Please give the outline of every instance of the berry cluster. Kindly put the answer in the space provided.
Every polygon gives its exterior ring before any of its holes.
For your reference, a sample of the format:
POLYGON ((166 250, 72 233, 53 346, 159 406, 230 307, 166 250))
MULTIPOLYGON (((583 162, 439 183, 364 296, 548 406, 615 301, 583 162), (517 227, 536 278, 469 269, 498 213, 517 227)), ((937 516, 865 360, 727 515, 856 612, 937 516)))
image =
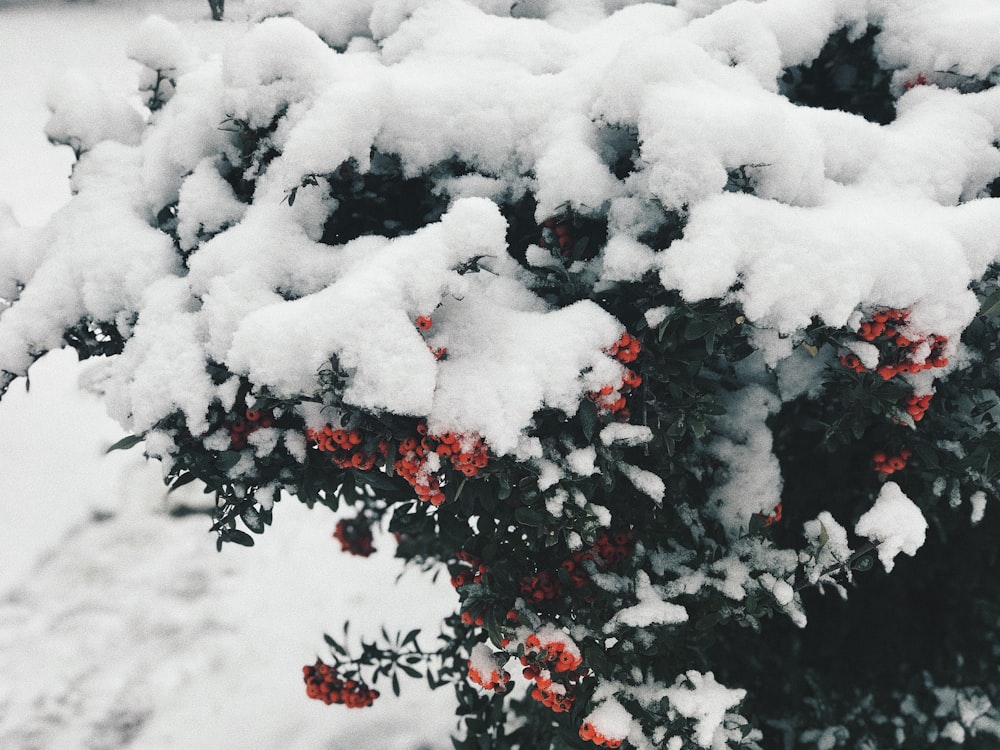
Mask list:
POLYGON ((372 554, 375 550, 373 546, 373 537, 370 525, 365 517, 360 517, 353 519, 339 519, 332 536, 340 542, 342 550, 358 556, 366 557, 372 554))
POLYGON ((566 220, 555 218, 548 218, 542 225, 541 245, 548 247, 557 247, 563 258, 569 257, 575 244, 572 234, 572 227, 566 220))
POLYGON ((397 459, 393 465, 394 470, 410 483, 419 498, 435 505, 443 504, 445 498, 437 472, 443 459, 449 460, 453 468, 469 478, 474 477, 488 465, 489 459, 486 445, 480 437, 472 435, 459 435, 449 432, 437 436, 428 434, 426 424, 420 423, 417 428, 418 436, 405 438, 399 445, 397 459))
POLYGON ((600 747, 615 748, 619 748, 622 744, 624 738, 610 738, 600 733, 592 723, 586 721, 580 726, 579 735, 583 740, 591 742, 600 747))
POLYGON ((769 514, 757 514, 765 519, 764 526, 768 527, 780 521, 783 516, 783 506, 781 502, 777 503, 769 514))
POLYGON ((633 362, 637 359, 641 349, 641 344, 638 339, 627 332, 624 332, 619 340, 606 350, 606 352, 624 364, 628 364, 633 362))
POLYGON ((573 559, 582 562, 583 560, 594 559, 598 562, 599 567, 607 567, 623 561, 632 555, 633 545, 630 534, 624 530, 612 534, 605 532, 599 534, 590 550, 574 555, 573 559), (595 559, 592 555, 597 555, 595 559))
MULTIPOLYGON (((612 418, 618 421, 628 422, 630 415, 627 406, 627 396, 642 383, 642 378, 631 369, 626 369, 619 385, 605 385, 598 391, 589 392, 586 397, 597 405, 599 415, 603 418, 612 418)), ((636 361, 642 346, 638 339, 624 332, 619 340, 604 351, 625 365, 636 361)))
MULTIPOLYGON (((476 435, 464 435, 448 432, 436 436, 428 434, 426 423, 420 422, 416 428, 416 434, 404 437, 396 447, 392 470, 410 484, 419 499, 440 506, 445 500, 440 473, 443 460, 447 460, 455 470, 467 477, 474 477, 489 464, 488 450, 483 440, 476 435)), ((357 429, 341 429, 326 425, 319 429, 308 428, 305 435, 319 450, 330 454, 332 462, 339 468, 363 471, 386 468, 391 445, 388 440, 365 434, 357 429)))
POLYGON ((531 697, 557 713, 569 711, 575 700, 575 690, 587 670, 583 667, 582 658, 575 644, 564 635, 552 628, 547 628, 541 632, 529 634, 524 641, 524 654, 521 658, 524 677, 535 682, 535 686, 530 693, 531 697))
POLYGON ((889 475, 906 467, 907 461, 912 454, 910 450, 904 448, 896 454, 888 454, 883 451, 876 452, 872 457, 872 462, 876 471, 884 475, 889 475))
POLYGON ((306 435, 317 447, 321 451, 330 453, 332 462, 339 468, 346 469, 353 468, 362 471, 370 470, 375 466, 377 458, 374 452, 365 451, 363 434, 358 430, 335 429, 329 424, 318 430, 307 429, 306 435))
POLYGON ((556 598, 561 592, 561 584, 556 574, 548 570, 541 570, 533 575, 524 577, 519 584, 521 595, 529 602, 536 604, 556 598))
POLYGON ((606 385, 598 391, 588 393, 586 397, 597 405, 599 414, 603 417, 612 417, 620 421, 628 421, 630 415, 627 406, 627 396, 642 383, 642 378, 631 369, 626 369, 620 384, 616 386, 606 385))
POLYGON ((494 654, 485 644, 477 644, 473 649, 467 664, 469 679, 487 690, 492 690, 496 692, 506 692, 511 679, 510 673, 502 669, 503 664, 507 661, 508 657, 504 652, 494 654))
MULTIPOLYGON (((908 315, 907 310, 891 309, 882 309, 874 312, 871 317, 860 324, 857 334, 863 340, 878 345, 880 352, 880 360, 874 371, 885 381, 900 373, 916 373, 924 370, 946 366, 949 360, 943 355, 948 342, 947 337, 930 334, 924 337, 905 332, 908 315)), ((859 373, 869 371, 855 354, 846 351, 839 356, 841 364, 859 373)))
POLYGON ((482 583, 485 577, 488 573, 488 568, 481 562, 479 558, 464 550, 460 550, 455 553, 455 557, 458 562, 458 568, 453 574, 451 578, 451 584, 456 588, 469 583, 482 583))
POLYGON ((931 393, 920 396, 913 394, 907 396, 903 404, 904 410, 912 417, 914 421, 920 421, 929 407, 932 397, 931 393))
POLYGON ((273 417, 269 413, 247 408, 243 416, 239 416, 224 425, 230 436, 230 447, 235 450, 241 450, 246 447, 248 436, 260 429, 268 428, 273 426, 273 417))
POLYGON ((457 435, 451 432, 447 432, 437 436, 427 435, 427 442, 440 457, 449 459, 453 467, 467 477, 474 477, 488 465, 489 459, 487 450, 484 442, 480 437, 473 435, 457 435))
MULTIPOLYGON (((435 470, 439 463, 431 464, 427 455, 433 452, 428 441, 419 437, 410 436, 402 440, 398 446, 397 457, 393 464, 393 470, 410 484, 421 501, 428 502, 439 507, 446 499, 438 476, 435 470)), ((427 431, 425 425, 422 430, 427 431)))
MULTIPOLYGON (((457 589, 463 585, 484 583, 488 574, 488 569, 477 557, 463 550, 459 550, 455 556, 459 564, 458 568, 451 577, 451 584, 457 589)), ((489 603, 475 608, 471 607, 464 609, 461 613, 461 620, 463 624, 479 626, 483 625, 486 612, 490 605, 489 603)))
POLYGON ((528 603, 538 604, 557 598, 562 592, 562 578, 568 578, 569 583, 578 590, 586 587, 592 582, 585 566, 589 560, 598 568, 603 570, 628 558, 632 552, 632 544, 628 532, 621 531, 613 534, 602 532, 597 538, 593 546, 575 553, 569 558, 560 563, 559 570, 541 570, 533 575, 524 577, 519 584, 520 593, 528 603))
POLYGON ((350 708, 359 708, 371 706, 374 700, 380 696, 378 691, 368 687, 353 679, 342 679, 333 665, 327 665, 317 658, 316 665, 307 665, 303 667, 304 680, 308 697, 323 701, 327 706, 335 703, 344 705, 350 708))

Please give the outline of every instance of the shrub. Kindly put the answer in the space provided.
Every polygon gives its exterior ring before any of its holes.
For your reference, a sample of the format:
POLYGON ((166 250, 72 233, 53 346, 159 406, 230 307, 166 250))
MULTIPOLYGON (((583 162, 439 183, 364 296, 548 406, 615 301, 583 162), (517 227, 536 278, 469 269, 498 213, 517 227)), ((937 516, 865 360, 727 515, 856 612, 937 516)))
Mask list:
MULTIPOLYGON (((283 497, 356 513, 333 532, 346 551, 367 556, 385 530, 395 535, 396 555, 449 576, 460 601, 437 650, 426 652, 416 631, 352 645, 327 635, 331 655, 303 668, 309 697, 356 708, 371 704, 384 680, 398 693, 401 675, 452 687, 460 700, 456 748, 933 747, 942 739, 984 747, 1000 734, 995 679, 996 598, 982 575, 996 559, 990 536, 998 490, 999 136, 995 11, 983 8, 977 29, 930 5, 737 3, 597 4, 573 11, 556 2, 452 2, 354 3, 341 15, 274 1, 254 4, 261 20, 220 57, 201 62, 157 19, 142 33, 170 44, 131 47, 146 68, 149 112, 141 140, 73 139, 72 117, 60 117, 61 140, 79 144, 72 204, 36 233, 5 229, 0 353, 5 385, 43 352, 67 344, 94 361, 88 381, 131 434, 117 448, 142 443, 172 488, 197 480, 216 498, 216 540, 251 546, 283 497)), ((93 110, 80 110, 79 132, 107 134, 93 110)))

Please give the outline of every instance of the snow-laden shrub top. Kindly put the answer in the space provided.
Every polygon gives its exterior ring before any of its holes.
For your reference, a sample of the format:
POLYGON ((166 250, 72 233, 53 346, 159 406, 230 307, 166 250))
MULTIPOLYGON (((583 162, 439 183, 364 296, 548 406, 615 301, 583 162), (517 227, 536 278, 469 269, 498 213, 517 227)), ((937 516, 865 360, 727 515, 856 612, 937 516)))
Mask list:
MULTIPOLYGON (((5 386, 44 352, 69 343, 85 356, 105 355, 88 370, 88 382, 176 485, 199 478, 216 493, 219 539, 247 544, 267 525, 280 490, 335 507, 342 501, 361 509, 349 548, 395 505, 401 555, 448 564, 463 604, 440 678, 467 659, 469 679, 489 694, 507 691, 509 658, 521 658, 530 698, 559 714, 586 705, 569 740, 653 748, 752 746, 760 734, 735 713, 751 686, 727 688, 701 667, 700 634, 725 621, 755 627, 774 611, 805 624, 801 589, 832 584, 842 592, 855 563, 874 550, 888 572, 898 552, 914 555, 926 540, 925 497, 974 495, 974 519, 999 487, 989 468, 993 348, 994 274, 1000 259, 1000 42, 1000 7, 972 0, 951 3, 856 0, 679 1, 672 5, 624 1, 260 0, 248 3, 255 22, 219 54, 202 59, 163 18, 146 21, 128 51, 144 67, 145 114, 73 81, 54 93, 49 137, 76 150, 72 202, 40 230, 22 229, 0 212, 0 385, 5 386), (823 434, 822 448, 868 478, 844 490, 844 509, 791 509, 802 530, 777 548, 765 530, 782 520, 789 457, 807 432, 823 434), (916 429, 936 397, 955 409, 925 437, 916 429), (919 478, 871 488, 910 466, 919 478), (970 435, 987 441, 979 452, 953 448, 970 435), (852 551, 849 514, 868 545, 852 551)), ((377 696, 349 669, 316 663, 305 672, 311 697, 365 706, 377 696)), ((371 645, 361 663, 395 679, 397 664, 371 645)), ((821 474, 838 488, 846 473, 831 465, 821 474)), ((423 658, 413 637, 396 644, 423 658)))
MULTIPOLYGON (((905 90, 903 83, 932 68, 981 77, 1000 64, 988 35, 941 17, 933 3, 839 2, 731 4, 710 13, 710 4, 589 6, 589 12, 536 2, 509 16, 505 4, 450 1, 411 4, 394 18, 387 3, 354 3, 351 10, 303 17, 335 45, 361 32, 339 53, 294 18, 266 19, 216 57, 182 75, 169 107, 154 116, 139 147, 104 144, 89 150, 73 177, 79 198, 30 243, 4 243, 6 288, 19 282, 29 287, 0 325, 2 370, 22 374, 32 355, 58 345, 63 328, 85 317, 131 328, 130 315, 141 309, 126 356, 112 366, 117 415, 144 431, 169 408, 180 407, 196 423, 214 394, 200 364, 207 356, 285 394, 306 391, 320 363, 335 353, 358 372, 347 400, 482 432, 501 451, 514 450, 518 433, 541 404, 571 409, 586 387, 576 374, 597 364, 614 324, 589 304, 555 317, 531 294, 504 253, 504 221, 482 201, 454 204, 441 226, 395 240, 319 241, 337 200, 306 180, 352 163, 361 174, 370 168, 372 151, 399 156, 405 175, 430 174, 428 190, 448 206, 464 198, 509 199, 531 191, 539 220, 566 208, 608 220, 608 244, 594 267, 599 282, 638 278, 651 269, 689 300, 727 296, 740 302, 749 320, 788 335, 817 317, 838 327, 865 303, 910 307, 914 327, 955 336, 977 309, 968 287, 1000 253, 1000 214, 993 200, 978 200, 999 169, 1000 94, 926 85, 905 90), (812 62, 832 33, 860 36, 872 25, 882 29, 874 48, 895 70, 891 86, 899 95, 896 120, 883 127, 846 112, 798 106, 780 92, 783 70, 812 62), (484 286, 470 310, 448 314, 439 327, 450 358, 436 364, 409 323, 471 284, 484 286), (664 253, 641 239, 671 211, 686 212, 685 235, 664 253), (182 249, 191 255, 186 269, 152 223, 174 205, 182 249), (268 153, 246 154, 226 122, 268 131, 268 153), (481 254, 489 271, 461 282, 449 268, 481 254), (254 185, 246 207, 224 178, 236 168, 254 185), (751 175, 754 195, 723 190, 735 169, 751 175), (537 361, 542 346, 547 367, 514 374, 521 364, 537 361)), ((146 64, 172 70, 191 63, 182 39, 157 31, 158 45, 134 54, 146 64)), ((102 133, 101 112, 80 107, 75 124, 83 134, 102 133)), ((772 364, 789 351, 777 339, 766 347, 772 364)), ((288 4, 258 3, 261 16, 288 4)))

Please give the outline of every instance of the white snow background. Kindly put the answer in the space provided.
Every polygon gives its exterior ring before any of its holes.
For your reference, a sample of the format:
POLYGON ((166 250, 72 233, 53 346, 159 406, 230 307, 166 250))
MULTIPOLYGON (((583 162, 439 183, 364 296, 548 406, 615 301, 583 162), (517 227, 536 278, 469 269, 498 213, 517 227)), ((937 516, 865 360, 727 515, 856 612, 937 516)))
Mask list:
MULTIPOLYGON (((393 585, 402 565, 391 556, 392 537, 376 536, 377 554, 365 560, 344 554, 331 536, 335 519, 323 508, 311 512, 291 498, 276 506, 276 522, 250 551, 229 545, 217 554, 208 516, 170 517, 168 507, 206 502, 198 489, 186 488, 167 498, 157 465, 143 461, 140 451, 103 453, 123 433, 96 398, 78 390, 76 356, 70 351, 47 355, 31 369, 30 391, 18 380, 0 405, 0 746, 3 750, 144 748, 410 750, 448 748, 455 700, 448 688, 433 692, 417 681, 404 680, 401 699, 380 683, 383 695, 371 709, 355 711, 306 699, 300 667, 327 653, 323 631, 340 636, 340 623, 350 619, 352 636, 423 626, 423 645, 432 646, 440 621, 458 602, 445 577, 436 584, 412 569, 393 585)), ((73 68, 115 91, 135 89, 140 67, 126 58, 127 41, 144 18, 155 13, 181 26, 195 43, 210 44, 244 29, 242 3, 229 0, 226 24, 212 23, 203 0, 121 0, 0 2, 0 202, 9 204, 21 225, 38 226, 69 199, 70 149, 49 145, 44 134, 47 92, 73 68)))

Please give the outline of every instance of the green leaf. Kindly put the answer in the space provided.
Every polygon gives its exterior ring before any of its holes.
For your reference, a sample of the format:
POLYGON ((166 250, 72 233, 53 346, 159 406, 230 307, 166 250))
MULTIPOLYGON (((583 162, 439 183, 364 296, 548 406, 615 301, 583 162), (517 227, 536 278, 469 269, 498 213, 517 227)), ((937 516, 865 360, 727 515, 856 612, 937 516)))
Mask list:
POLYGON ((996 291, 985 300, 981 306, 979 314, 984 317, 987 317, 995 314, 1000 311, 1000 290, 996 291))
POLYGON ((867 554, 855 561, 851 567, 853 571, 866 572, 874 566, 874 555, 870 554, 867 554))
POLYGON ((241 518, 247 527, 253 532, 259 534, 264 532, 264 523, 259 512, 253 506, 249 506, 240 513, 241 518))
POLYGON ((329 646, 336 652, 342 656, 346 657, 347 655, 346 649, 338 643, 331 637, 327 635, 324 635, 324 638, 329 646))
POLYGON ((512 490, 509 480, 505 473, 500 476, 500 486, 495 498, 502 501, 510 497, 512 490))
POLYGON ((515 510, 515 517, 518 523, 525 526, 538 527, 542 525, 544 520, 542 514, 528 507, 520 507, 515 510))
POLYGON ((723 621, 723 616, 718 612, 710 612, 705 615, 695 622, 695 629, 699 631, 706 631, 711 629, 723 621))
POLYGON ((397 667, 410 677, 416 679, 420 679, 422 676, 420 672, 412 667, 402 663, 398 663, 397 667))
POLYGON ((391 680, 391 685, 394 695, 398 697, 400 694, 400 686, 397 673, 393 673, 391 680))
POLYGON ((750 534, 753 535, 761 533, 766 526, 766 518, 758 513, 751 515, 748 526, 750 534))
POLYGON ((982 415, 996 407, 998 403, 998 401, 994 399, 987 399, 976 406, 970 413, 970 418, 976 418, 982 415))
POLYGON ((851 430, 854 438, 860 440, 863 436, 865 434, 866 426, 861 420, 856 419, 851 421, 851 430))
POLYGON ((599 423, 598 412, 596 404, 588 400, 581 401, 578 411, 584 436, 588 441, 592 440, 599 423))
POLYGON ((683 336, 685 340, 693 340, 706 337, 710 333, 715 331, 715 323, 711 320, 691 320, 685 328, 683 336))
POLYGON ((233 542, 240 545, 249 547, 254 546, 254 540, 250 535, 240 530, 234 529, 224 529, 222 532, 225 541, 233 542))
POLYGON ((144 435, 129 435, 117 441, 106 450, 106 454, 116 450, 127 450, 144 441, 144 435))
POLYGON ((216 468, 222 472, 227 472, 235 466, 240 459, 241 455, 240 451, 222 451, 216 459, 215 464, 216 468))
POLYGON ((819 548, 823 547, 829 542, 830 536, 825 526, 820 522, 821 528, 821 532, 817 539, 819 548))

